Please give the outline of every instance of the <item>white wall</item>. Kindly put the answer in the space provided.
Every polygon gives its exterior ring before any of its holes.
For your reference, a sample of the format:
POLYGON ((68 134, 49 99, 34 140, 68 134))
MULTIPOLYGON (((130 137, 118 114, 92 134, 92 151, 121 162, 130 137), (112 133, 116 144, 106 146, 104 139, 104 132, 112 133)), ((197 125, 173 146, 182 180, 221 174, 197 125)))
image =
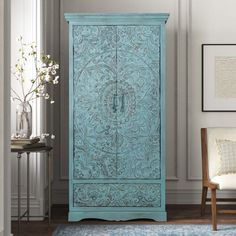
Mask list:
POLYGON ((57 104, 57 114, 54 120, 54 128, 60 137, 58 148, 54 153, 54 183, 53 188, 54 192, 53 197, 55 203, 66 203, 68 190, 67 184, 68 168, 68 154, 67 150, 68 144, 67 132, 68 128, 68 122, 67 118, 68 108, 68 26, 64 18, 64 12, 170 12, 170 17, 167 23, 167 90, 166 92, 167 108, 166 112, 167 122, 166 128, 167 132, 166 148, 167 178, 167 203, 200 203, 201 181, 200 128, 207 126, 236 126, 236 117, 235 113, 201 113, 201 43, 234 43, 236 38, 236 31, 233 26, 236 16, 234 12, 236 8, 236 0, 230 0, 121 0, 99 0, 99 4, 97 0, 60 0, 53 9, 54 15, 53 31, 55 40, 54 51, 59 52, 61 68, 61 79, 60 90, 57 94, 60 106, 57 104))
POLYGON ((201 43, 207 43, 218 44, 222 43, 229 44, 236 44, 236 30, 234 26, 236 19, 235 8, 236 10, 236 1, 232 0, 211 0, 203 1, 205 0, 195 1, 197 0, 191 2, 189 32, 189 39, 192 45, 189 48, 189 84, 188 88, 189 94, 188 93, 189 103, 189 139, 188 154, 189 152, 188 161, 189 161, 188 176, 189 180, 198 180, 202 177, 195 166, 200 166, 201 163, 199 158, 200 154, 200 127, 218 126, 231 127, 236 127, 236 112, 223 112, 217 113, 201 112, 201 43), (199 16, 199 11, 202 14, 199 16))
MULTIPOLYGON (((4 227, 4 211, 1 209, 4 209, 4 150, 4 139, 3 141, 4 135, 3 124, 4 120, 2 115, 0 117, 0 210, 0 236, 3 231, 4 227)), ((3 91, 4 89, 4 36, 3 38, 4 32, 4 13, 3 15, 4 9, 4 1, 2 0, 0 2, 0 53, 0 93, 1 97, 0 102, 0 110, 1 114, 3 114, 4 110, 4 103, 2 99, 4 95, 3 91)))
MULTIPOLYGON (((4 13, 3 15, 4 9, 4 1, 0 0, 0 17, 1 15, 0 22, 0 36, 1 34, 0 41, 0 88, 0 92, 1 98, 4 96, 3 92, 4 86, 4 66, 3 68, 4 62, 4 36, 3 38, 4 32, 4 13)), ((3 122, 4 120, 2 116, 0 116, 0 153, 0 202, 0 209, 5 209, 4 208, 4 158, 4 151, 3 153, 4 147, 3 149, 4 143, 3 139, 4 135, 3 127, 3 122)), ((2 210, 0 212, 0 232, 3 232, 4 226, 4 211, 2 210)), ((0 101, 0 110, 1 114, 3 114, 4 108, 4 104, 2 100, 2 99, 0 101)))
POLYGON ((10 172, 10 162, 8 157, 10 157, 10 148, 9 144, 10 138, 10 125, 9 121, 10 109, 10 99, 9 95, 10 89, 10 82, 9 78, 10 66, 10 18, 10 2, 8 1, 0 0, 0 235, 9 236, 11 231, 10 208, 10 172))

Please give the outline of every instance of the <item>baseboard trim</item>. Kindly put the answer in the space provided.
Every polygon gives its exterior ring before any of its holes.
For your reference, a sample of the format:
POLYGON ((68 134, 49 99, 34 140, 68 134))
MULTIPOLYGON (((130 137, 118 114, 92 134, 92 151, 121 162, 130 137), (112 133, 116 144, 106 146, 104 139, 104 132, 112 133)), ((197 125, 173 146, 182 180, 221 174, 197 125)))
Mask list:
POLYGON ((68 204, 68 189, 53 189, 52 192, 52 203, 55 204, 68 204))
MULTIPOLYGON (((201 200, 201 190, 167 190, 166 199, 167 204, 200 204, 201 200)), ((217 197, 222 198, 234 198, 235 196, 235 191, 218 191, 217 193, 217 197)))

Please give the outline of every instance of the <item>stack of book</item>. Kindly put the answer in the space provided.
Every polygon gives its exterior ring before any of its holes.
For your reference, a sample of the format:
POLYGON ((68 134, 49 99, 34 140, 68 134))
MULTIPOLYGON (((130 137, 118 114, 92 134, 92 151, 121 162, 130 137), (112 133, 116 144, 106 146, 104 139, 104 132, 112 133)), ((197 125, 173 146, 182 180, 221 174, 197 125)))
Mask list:
POLYGON ((11 149, 28 149, 26 148, 30 149, 33 148, 45 147, 45 143, 44 142, 40 142, 40 138, 36 137, 37 138, 27 139, 20 138, 16 139, 11 139, 11 149))

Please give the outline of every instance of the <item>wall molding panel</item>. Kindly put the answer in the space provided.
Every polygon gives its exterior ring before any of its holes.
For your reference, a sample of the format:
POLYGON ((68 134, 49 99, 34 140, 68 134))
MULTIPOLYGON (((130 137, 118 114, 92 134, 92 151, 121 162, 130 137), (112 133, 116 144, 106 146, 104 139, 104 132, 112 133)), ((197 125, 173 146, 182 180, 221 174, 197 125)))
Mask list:
MULTIPOLYGON (((68 180, 68 159, 68 132, 66 131, 66 127, 68 131, 68 119, 66 115, 69 111, 68 106, 69 102, 68 97, 68 83, 64 82, 66 78, 68 81, 69 75, 68 68, 69 64, 67 60, 68 56, 68 52, 64 53, 60 53, 60 62, 64 65, 66 65, 66 70, 63 66, 63 70, 61 70, 61 75, 64 79, 61 85, 61 91, 60 89, 61 99, 60 104, 62 105, 61 108, 61 121, 64 125, 65 126, 61 126, 61 138, 60 163, 60 179, 61 181, 68 180)), ((60 37, 63 35, 62 34, 67 38, 67 34, 62 30, 61 25, 63 24, 67 24, 67 23, 64 17, 64 1, 60 0, 60 16, 59 14, 60 22, 60 27, 59 25, 60 31, 59 42, 60 48, 60 52, 65 51, 64 43, 65 39, 66 38, 60 37)), ((67 50, 67 52, 69 47, 66 43, 67 50)))
MULTIPOLYGON (((45 180, 45 175, 44 168, 40 168, 45 164, 44 157, 39 155, 36 157, 30 156, 30 211, 31 215, 44 215, 45 213, 45 186, 44 184, 45 180)), ((14 169, 12 171, 12 184, 11 205, 12 215, 17 215, 18 203, 18 195, 17 191, 18 187, 17 176, 13 173, 17 173, 17 161, 15 156, 13 161, 12 159, 12 165, 14 169)), ((21 212, 24 212, 26 205, 26 196, 27 192, 26 181, 26 158, 23 153, 21 164, 21 172, 22 170, 21 177, 21 185, 22 183, 21 190, 21 212)), ((42 220, 44 218, 31 218, 34 220, 38 219, 42 220)), ((12 155, 16 155, 15 153, 12 155)))
POLYGON ((179 163, 184 161, 183 159, 186 155, 186 97, 186 68, 185 70, 186 64, 186 54, 185 56, 186 48, 186 36, 185 31, 186 11, 185 7, 186 7, 186 0, 178 0, 178 6, 175 8, 178 9, 178 19, 176 28, 177 32, 176 48, 177 52, 176 62, 177 66, 177 70, 176 75, 177 73, 176 96, 176 112, 177 110, 176 118, 177 116, 176 123, 177 130, 176 135, 176 151, 177 155, 176 160, 176 178, 180 181, 179 173, 183 172, 182 171, 182 165, 179 163))
POLYGON ((187 18, 187 62, 188 60, 187 67, 187 93, 187 102, 188 106, 187 111, 187 157, 187 180, 190 181, 201 181, 201 178, 199 178, 192 176, 192 169, 191 171, 192 165, 191 158, 192 154, 191 145, 191 135, 192 135, 191 131, 191 127, 192 123, 190 111, 191 103, 190 84, 190 79, 192 75, 192 50, 191 52, 192 44, 192 10, 193 12, 192 5, 192 0, 189 0, 187 4, 188 11, 187 18))

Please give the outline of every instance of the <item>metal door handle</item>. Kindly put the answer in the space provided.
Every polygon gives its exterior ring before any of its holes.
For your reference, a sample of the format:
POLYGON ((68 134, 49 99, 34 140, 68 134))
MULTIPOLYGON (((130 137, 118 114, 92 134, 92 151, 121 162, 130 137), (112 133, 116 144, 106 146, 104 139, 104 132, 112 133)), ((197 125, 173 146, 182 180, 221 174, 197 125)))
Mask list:
POLYGON ((113 96, 113 112, 115 113, 117 110, 117 98, 116 100, 117 96, 115 93, 113 96))
POLYGON ((122 94, 121 103, 122 101, 121 108, 121 112, 124 112, 125 101, 124 103, 125 96, 126 95, 122 94))

